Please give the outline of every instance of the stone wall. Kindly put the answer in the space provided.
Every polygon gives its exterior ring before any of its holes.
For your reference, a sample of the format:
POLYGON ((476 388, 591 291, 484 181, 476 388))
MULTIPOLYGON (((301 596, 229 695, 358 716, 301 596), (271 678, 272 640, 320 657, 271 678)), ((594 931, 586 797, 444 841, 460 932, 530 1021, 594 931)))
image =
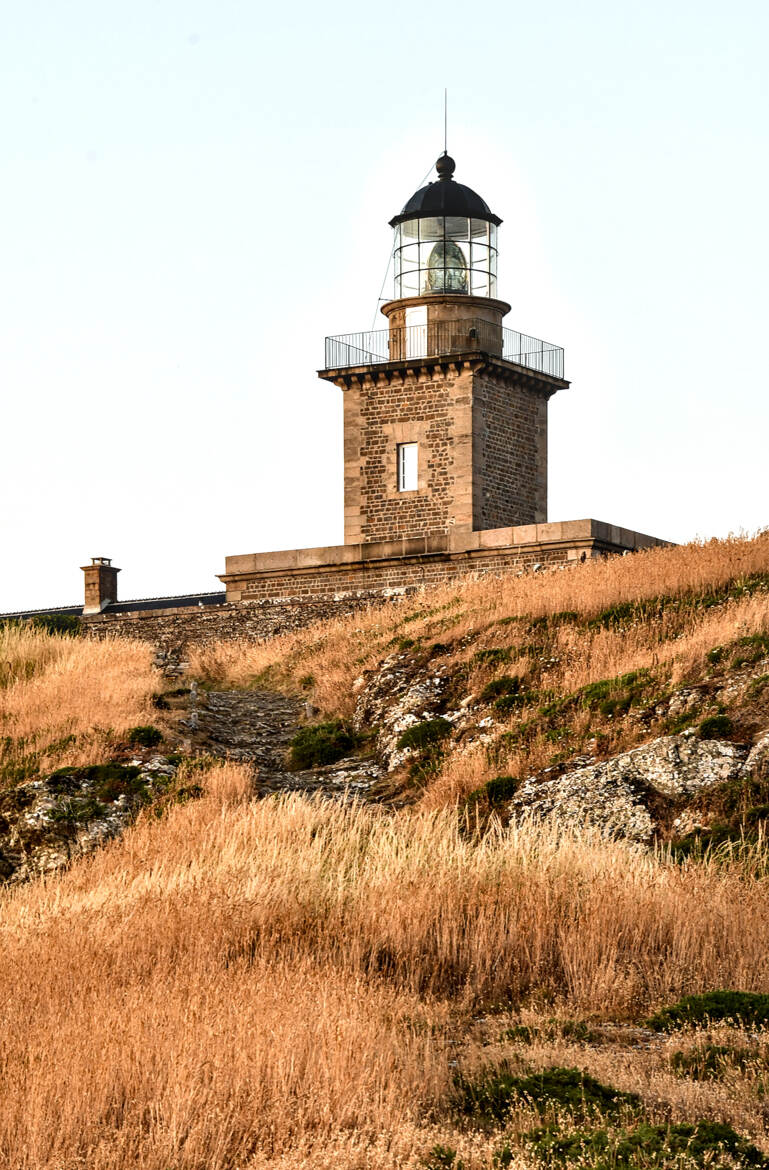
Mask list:
POLYGON ((190 645, 203 647, 224 640, 239 640, 260 641, 312 625, 335 616, 343 616, 382 600, 381 596, 361 596, 342 600, 266 601, 249 604, 227 603, 216 606, 147 610, 123 613, 106 612, 81 619, 87 636, 103 639, 118 637, 134 638, 151 643, 173 659, 182 656, 190 645))
POLYGON ((360 610, 422 588, 485 575, 501 576, 574 565, 588 558, 633 551, 664 543, 654 538, 593 520, 522 526, 481 532, 387 542, 227 557, 227 571, 220 577, 227 585, 227 602, 180 608, 162 606, 160 601, 155 609, 109 610, 82 617, 87 632, 94 637, 130 636, 145 639, 178 656, 188 644, 203 645, 226 639, 262 640, 360 610))
POLYGON ((350 614, 373 605, 381 605, 423 588, 489 573, 500 574, 567 563, 566 550, 558 550, 537 560, 532 552, 507 550, 498 554, 491 552, 476 559, 449 555, 402 558, 390 563, 265 574, 245 587, 239 601, 201 607, 114 612, 107 611, 82 618, 84 628, 92 638, 127 637, 148 641, 175 657, 181 656, 189 645, 205 646, 218 641, 242 639, 260 641, 336 617, 350 614))
POLYGON ((496 574, 505 575, 513 571, 523 572, 537 566, 564 564, 568 559, 568 550, 561 548, 549 550, 511 549, 463 554, 433 554, 415 557, 401 557, 388 562, 369 562, 348 566, 332 566, 303 571, 271 572, 257 577, 246 584, 241 594, 241 600, 295 597, 300 600, 321 597, 328 599, 341 599, 360 592, 367 595, 384 596, 476 575, 496 574))
POLYGON ((448 533, 449 524, 455 522, 455 486, 466 474, 469 480, 469 467, 456 467, 456 456, 469 441, 470 372, 453 369, 447 373, 434 369, 428 374, 414 371, 394 371, 374 379, 366 377, 352 383, 344 392, 345 446, 345 539, 347 543, 371 542, 400 537, 428 536, 448 533), (418 443, 418 487, 415 491, 399 492, 397 476, 397 444, 418 443))
POLYGON ((547 510, 547 408, 548 394, 517 382, 508 376, 499 377, 490 372, 473 377, 473 529, 482 530, 545 522, 547 510))
POLYGON ((547 508, 547 403, 552 394, 569 383, 486 354, 387 362, 379 366, 324 372, 342 389, 344 401, 344 460, 345 544, 358 544, 449 535, 456 530, 470 532, 545 521, 547 508), (400 443, 418 443, 418 489, 399 492, 397 480, 397 448, 400 443))

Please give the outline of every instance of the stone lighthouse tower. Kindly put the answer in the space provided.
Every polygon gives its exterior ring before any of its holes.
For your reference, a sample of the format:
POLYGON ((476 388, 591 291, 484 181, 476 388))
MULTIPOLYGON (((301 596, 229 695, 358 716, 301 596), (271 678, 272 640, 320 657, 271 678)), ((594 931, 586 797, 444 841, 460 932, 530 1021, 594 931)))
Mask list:
POLYGON ((437 179, 415 193, 393 219, 394 298, 383 306, 387 329, 326 339, 326 367, 319 375, 341 387, 344 397, 344 478, 345 544, 362 544, 422 537, 447 539, 453 545, 463 533, 546 522, 547 518, 547 403, 553 392, 565 387, 562 349, 502 326, 511 306, 497 298, 497 237, 500 220, 477 193, 454 179, 455 163, 445 152, 436 162, 437 179))

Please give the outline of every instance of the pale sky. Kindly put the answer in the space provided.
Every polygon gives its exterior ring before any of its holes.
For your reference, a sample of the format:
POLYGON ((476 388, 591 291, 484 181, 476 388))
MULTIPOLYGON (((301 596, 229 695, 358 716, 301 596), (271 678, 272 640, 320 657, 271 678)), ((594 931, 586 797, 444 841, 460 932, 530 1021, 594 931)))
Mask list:
POLYGON ((82 566, 93 554, 113 557, 123 599, 218 589, 225 555, 343 542, 341 392, 317 378, 325 335, 371 329, 392 240, 389 224, 443 149, 443 86, 449 87, 449 151, 457 162, 456 178, 477 190, 501 218, 499 295, 513 306, 505 324, 563 346, 570 387, 550 405, 550 520, 592 517, 678 541, 769 525, 767 325, 769 314, 767 3, 593 0, 516 3, 261 4, 222 0, 23 0, 0 13, 0 109, 2 492, 0 610, 82 602, 82 566))

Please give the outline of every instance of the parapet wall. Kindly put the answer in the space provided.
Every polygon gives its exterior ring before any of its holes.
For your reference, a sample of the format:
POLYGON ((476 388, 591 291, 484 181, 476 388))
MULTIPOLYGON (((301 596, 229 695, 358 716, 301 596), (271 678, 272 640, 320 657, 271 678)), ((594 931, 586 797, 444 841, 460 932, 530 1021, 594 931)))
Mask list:
POLYGON ((134 638, 149 642, 171 658, 183 656, 189 646, 204 647, 219 641, 236 640, 261 641, 308 626, 335 616, 345 616, 373 602, 382 602, 380 595, 338 601, 317 599, 270 601, 247 603, 224 603, 216 606, 145 610, 125 613, 111 613, 107 610, 97 615, 82 617, 83 628, 89 636, 103 639, 117 637, 134 638))
POLYGON ((219 577, 226 585, 228 602, 266 599, 336 597, 362 590, 382 593, 435 584, 476 573, 507 573, 642 549, 666 543, 655 538, 593 519, 566 522, 535 524, 481 531, 453 530, 448 536, 437 534, 425 537, 226 557, 226 572, 219 577))
POLYGON ((150 641, 165 652, 179 657, 189 645, 203 646, 220 640, 241 639, 260 641, 355 611, 426 587, 483 575, 501 576, 577 564, 589 558, 628 552, 666 543, 654 538, 592 520, 458 534, 451 539, 442 537, 229 557, 222 578, 228 588, 224 603, 165 609, 160 601, 157 608, 83 615, 86 632, 95 637, 128 636, 150 641))

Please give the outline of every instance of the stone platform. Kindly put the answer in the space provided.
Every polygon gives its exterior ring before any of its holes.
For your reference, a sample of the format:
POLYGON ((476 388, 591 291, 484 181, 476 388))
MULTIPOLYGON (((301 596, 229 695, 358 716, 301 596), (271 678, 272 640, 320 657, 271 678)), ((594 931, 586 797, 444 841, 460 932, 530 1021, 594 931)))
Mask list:
POLYGON ((226 557, 225 571, 219 578, 225 584, 227 602, 311 600, 352 598, 361 595, 383 597, 476 574, 501 574, 581 561, 600 556, 615 555, 670 543, 663 540, 593 519, 584 519, 477 531, 453 530, 447 535, 233 556, 226 557))

